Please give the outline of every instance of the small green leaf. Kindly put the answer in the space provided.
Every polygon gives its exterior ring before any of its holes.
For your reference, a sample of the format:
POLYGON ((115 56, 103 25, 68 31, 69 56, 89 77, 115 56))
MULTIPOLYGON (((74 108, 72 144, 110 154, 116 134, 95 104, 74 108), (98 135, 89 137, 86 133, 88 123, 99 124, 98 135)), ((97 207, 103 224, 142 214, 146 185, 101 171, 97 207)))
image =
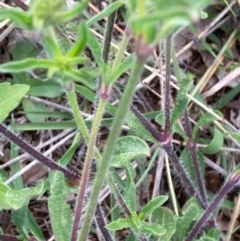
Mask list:
POLYGON ((141 218, 141 220, 143 220, 149 215, 157 208, 161 206, 168 198, 168 196, 159 196, 151 200, 144 206, 139 215, 141 218))
POLYGON ((120 230, 124 228, 130 228, 135 226, 133 224, 131 218, 127 218, 123 219, 119 218, 118 220, 112 222, 107 225, 106 224, 106 228, 112 231, 115 231, 120 230))
POLYGON ((117 146, 116 146, 114 155, 111 162, 111 166, 116 167, 121 167, 125 166, 134 158, 141 156, 145 156, 150 154, 150 151, 148 145, 141 139, 135 136, 126 136, 124 137, 120 137, 117 142, 117 146))
POLYGON ((120 76, 128 70, 131 69, 135 60, 134 57, 134 55, 130 55, 125 59, 123 59, 125 60, 118 65, 120 66, 113 66, 112 69, 109 80, 109 83, 114 83, 118 78, 120 76))
POLYGON ((165 234, 166 230, 162 225, 154 223, 155 224, 146 224, 142 225, 141 232, 148 234, 157 236, 161 236, 165 234))
POLYGON ((89 27, 98 21, 104 18, 109 16, 112 13, 122 6, 124 3, 124 1, 116 1, 112 3, 107 7, 101 11, 96 15, 95 15, 87 21, 87 26, 89 27))
POLYGON ((102 47, 99 42, 96 36, 89 30, 88 31, 88 38, 87 45, 90 49, 93 56, 95 60, 95 63, 99 66, 102 71, 105 69, 105 64, 102 57, 102 47))
POLYGON ((87 33, 88 33, 85 25, 84 24, 80 24, 79 27, 78 33, 79 35, 78 39, 77 39, 67 54, 68 57, 74 57, 79 55, 83 50, 86 44, 87 40, 87 33))
POLYGON ((29 13, 19 9, 15 8, 11 8, 5 9, 7 8, 1 8, 0 11, 0 20, 10 19, 12 21, 19 27, 26 29, 31 29, 32 25, 32 17, 29 13))
POLYGON ((134 181, 135 176, 136 178, 136 173, 135 168, 130 164, 132 163, 128 163, 125 168, 126 172, 125 188, 124 191, 124 197, 127 205, 131 211, 135 211, 136 209, 137 198, 136 191, 136 185, 134 181))
POLYGON ((18 209, 24 206, 25 205, 27 205, 31 197, 38 196, 42 194, 46 189, 44 183, 41 182, 37 184, 37 186, 29 188, 26 188, 18 190, 13 190, 8 187, 8 186, 1 182, 0 183, 0 210, 17 209, 18 209))
POLYGON ((29 79, 26 83, 30 85, 30 89, 28 93, 28 94, 33 96, 44 97, 52 98, 59 97, 62 93, 63 95, 64 90, 59 83, 53 80, 44 81, 32 79, 29 79))
POLYGON ((65 76, 70 78, 77 82, 79 82, 85 85, 91 89, 95 89, 96 85, 95 80, 94 82, 93 76, 90 72, 83 69, 78 70, 76 69, 72 69, 68 71, 64 71, 65 76))
POLYGON ((55 238, 58 241, 63 241, 70 240, 71 227, 72 221, 72 215, 70 207, 66 202, 67 197, 68 193, 68 187, 67 187, 65 182, 64 175, 60 172, 55 172, 51 174, 50 190, 51 194, 49 199, 48 200, 48 206, 50 215, 51 223, 51 224, 55 238))
POLYGON ((46 106, 44 104, 35 102, 28 99, 23 99, 22 102, 23 108, 28 120, 35 123, 40 122, 44 122, 45 120, 45 115, 41 115, 41 111, 42 112, 46 113, 48 110, 46 106))
POLYGON ((183 113, 186 108, 188 103, 188 99, 186 95, 186 94, 188 90, 189 85, 192 81, 192 79, 193 79, 191 75, 185 75, 180 81, 180 88, 178 92, 175 104, 175 106, 171 114, 171 126, 173 126, 183 114, 183 113))
POLYGON ((183 240, 192 224, 199 218, 203 211, 199 206, 195 198, 190 198, 192 199, 189 199, 182 209, 182 216, 177 218, 176 228, 177 232, 175 233, 177 240, 183 240))
POLYGON ((60 17, 61 22, 67 22, 80 15, 86 8, 89 2, 89 0, 84 0, 86 1, 81 1, 77 6, 70 10, 66 12, 61 14, 61 19, 60 17))
POLYGON ((12 110, 16 108, 19 104, 21 100, 27 92, 29 90, 29 86, 25 85, 18 85, 20 84, 12 85, 11 87, 10 83, 3 83, 1 84, 0 85, 0 123, 4 121, 12 110))
POLYGON ((46 69, 52 67, 56 67, 56 65, 54 61, 53 60, 45 59, 27 58, 26 59, 22 59, 24 60, 10 62, 0 65, 0 73, 12 73, 27 72, 30 70, 31 70, 39 68, 44 68, 46 69))
POLYGON ((198 121, 194 126, 193 129, 193 133, 192 131, 193 138, 196 138, 196 135, 200 127, 201 127, 206 124, 213 122, 215 119, 216 118, 209 114, 204 114, 198 121))
POLYGON ((79 133, 77 133, 72 142, 70 147, 69 147, 67 151, 65 151, 64 155, 60 158, 59 163, 61 166, 65 166, 70 162, 72 158, 75 153, 76 150, 79 145, 79 143, 81 139, 81 134, 79 133))
POLYGON ((153 211, 152 216, 151 214, 152 223, 157 223, 161 225, 162 225, 163 229, 164 227, 166 231, 161 237, 161 240, 168 241, 170 241, 172 237, 176 230, 176 221, 173 213, 170 209, 162 207, 159 207, 153 211))
POLYGON ((128 126, 129 126, 132 133, 135 134, 141 138, 142 138, 147 141, 156 142, 155 138, 151 135, 151 134, 145 127, 132 112, 129 112, 127 116, 127 117, 126 121, 128 126))
POLYGON ((216 153, 220 150, 223 145, 224 141, 223 133, 219 130, 216 128, 214 128, 214 136, 213 138, 206 148, 203 148, 201 149, 203 153, 211 154, 215 154, 216 153))
POLYGON ((94 102, 95 98, 95 93, 87 88, 83 86, 79 85, 76 84, 75 87, 77 93, 78 93, 86 99, 90 101, 94 102))

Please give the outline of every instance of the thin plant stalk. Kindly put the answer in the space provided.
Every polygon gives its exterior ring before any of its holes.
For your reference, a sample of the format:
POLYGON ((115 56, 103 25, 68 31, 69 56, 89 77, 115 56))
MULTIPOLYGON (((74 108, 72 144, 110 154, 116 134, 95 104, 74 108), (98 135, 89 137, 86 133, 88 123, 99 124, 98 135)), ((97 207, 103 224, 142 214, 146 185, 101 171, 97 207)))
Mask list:
POLYGON ((94 150, 95 144, 97 137, 98 131, 102 118, 108 98, 106 96, 109 94, 104 93, 103 94, 100 98, 100 99, 93 123, 89 139, 88 146, 84 163, 84 166, 81 179, 80 182, 80 189, 78 194, 77 199, 75 210, 75 214, 74 219, 73 226, 72 230, 71 241, 76 241, 77 239, 80 220, 81 220, 83 203, 86 189, 88 184, 89 179, 89 175, 91 168, 93 152, 94 150))
MULTIPOLYGON (((103 52, 102 54, 104 62, 106 63, 108 62, 108 58, 111 44, 112 34, 113 29, 115 20, 116 11, 114 11, 108 18, 107 24, 106 25, 106 29, 104 37, 103 52)), ((116 0, 112 0, 111 3, 115 1, 116 0)))
POLYGON ((207 206, 207 199, 205 187, 203 182, 200 170, 199 164, 197 159, 196 142, 193 140, 192 135, 192 129, 188 113, 189 112, 185 111, 184 116, 185 124, 184 126, 185 132, 188 137, 188 147, 191 158, 193 162, 193 166, 197 181, 199 190, 199 194, 202 199, 204 206, 205 209, 207 206))
MULTIPOLYGON (((81 180, 79 185, 80 187, 78 194, 76 203, 75 212, 71 237, 71 241, 76 241, 78 236, 78 231, 81 218, 84 198, 89 179, 89 175, 91 168, 93 154, 100 124, 101 124, 102 117, 104 113, 108 98, 110 97, 111 85, 106 85, 101 83, 100 81, 99 86, 98 95, 100 96, 100 100, 99 100, 94 119, 92 126, 91 132, 89 138, 88 146, 84 162, 84 166, 81 180)), ((108 21, 104 39, 103 56, 104 62, 107 63, 108 59, 113 28, 116 12, 110 15, 108 21)))
POLYGON ((65 89, 67 98, 70 106, 72 110, 73 115, 76 122, 77 127, 80 131, 86 143, 90 142, 89 141, 89 131, 86 125, 83 117, 78 105, 77 99, 75 91, 75 86, 74 82, 70 82, 66 84, 65 85, 65 89))
POLYGON ((169 36, 166 41, 166 78, 164 100, 164 115, 165 119, 164 128, 164 133, 166 136, 170 135, 171 130, 170 129, 170 95, 171 97, 170 90, 170 86, 171 64, 171 36, 169 36))
POLYGON ((35 159, 39 161, 47 166, 51 169, 60 171, 75 184, 80 180, 78 175, 73 173, 45 156, 29 144, 20 138, 6 127, 2 124, 0 122, 0 133, 1 133, 18 146, 25 151, 35 159))
MULTIPOLYGON (((90 137, 89 131, 85 122, 82 114, 79 108, 75 91, 75 86, 74 82, 69 82, 69 83, 65 85, 66 95, 74 117, 77 127, 80 131, 86 143, 88 144, 90 137)), ((96 147, 95 149, 94 147, 94 158, 95 156, 96 160, 100 160, 101 155, 100 154, 96 147)))
POLYGON ((205 224, 212 214, 219 204, 228 193, 235 187, 240 184, 240 175, 239 170, 238 170, 231 175, 229 179, 221 189, 209 205, 205 210, 201 217, 199 219, 189 233, 185 241, 192 241, 199 233, 202 229, 205 224))
POLYGON ((135 87, 141 75, 143 69, 144 63, 143 59, 137 59, 130 78, 129 79, 122 97, 119 107, 115 116, 114 121, 112 125, 112 130, 109 135, 103 155, 93 183, 93 187, 92 192, 90 196, 82 228, 80 234, 79 241, 86 241, 88 233, 90 228, 90 224, 96 208, 98 197, 106 177, 108 173, 109 167, 113 153, 114 153, 114 149, 116 145, 117 139, 121 131, 121 128, 124 123, 125 118, 130 107, 135 90, 135 87))

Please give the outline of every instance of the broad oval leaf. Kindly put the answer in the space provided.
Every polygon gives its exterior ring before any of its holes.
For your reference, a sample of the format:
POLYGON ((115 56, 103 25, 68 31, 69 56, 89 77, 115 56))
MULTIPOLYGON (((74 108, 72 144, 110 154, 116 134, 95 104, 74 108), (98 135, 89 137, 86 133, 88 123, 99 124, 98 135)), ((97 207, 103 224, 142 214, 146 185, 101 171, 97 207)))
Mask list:
POLYGON ((168 241, 170 241, 172 237, 176 230, 176 220, 173 213, 170 209, 162 207, 161 207, 154 210, 151 216, 151 219, 152 223, 157 223, 163 226, 166 230, 162 237, 161 235, 161 240, 168 241))
POLYGON ((4 121, 12 110, 16 108, 19 104, 21 100, 28 91, 29 90, 29 86, 27 85, 16 84, 11 86, 10 83, 3 83, 1 84, 0 85, 0 123, 4 121))
POLYGON ((111 166, 116 167, 123 167, 127 165, 133 158, 141 156, 145 156, 150 154, 150 151, 148 146, 146 142, 139 138, 135 136, 126 136, 124 137, 120 137, 117 142, 117 144, 114 155, 112 159, 111 166))

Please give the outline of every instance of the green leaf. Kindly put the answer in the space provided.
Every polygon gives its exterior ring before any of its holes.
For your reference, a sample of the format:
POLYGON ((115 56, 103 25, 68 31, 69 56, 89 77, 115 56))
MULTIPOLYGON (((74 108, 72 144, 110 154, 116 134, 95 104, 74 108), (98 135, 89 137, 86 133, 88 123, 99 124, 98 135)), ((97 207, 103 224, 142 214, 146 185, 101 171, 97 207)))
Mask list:
POLYGON ((135 136, 126 136, 124 137, 120 137, 117 142, 114 155, 111 162, 111 166, 116 167, 121 167, 125 166, 134 158, 141 156, 145 156, 150 154, 150 151, 148 145, 141 139, 135 136))
POLYGON ((67 54, 68 57, 74 57, 80 54, 83 50, 86 44, 87 40, 87 32, 88 34, 86 26, 82 23, 79 25, 78 36, 79 34, 78 38, 73 45, 67 54))
POLYGON ((17 229, 20 234, 27 239, 28 237, 29 231, 29 227, 27 213, 27 209, 28 211, 27 205, 24 205, 23 207, 18 210, 13 210, 11 214, 13 222, 17 229))
POLYGON ((11 8, 5 9, 7 8, 1 8, 0 11, 0 20, 4 20, 9 19, 14 22, 17 26, 26 29, 31 29, 32 25, 32 17, 29 13, 19 9, 15 8, 11 8))
POLYGON ((10 83, 3 83, 1 84, 0 85, 0 123, 4 121, 12 110, 16 108, 19 104, 21 100, 27 92, 29 90, 29 86, 25 85, 18 85, 20 84, 12 85, 11 87, 10 83))
POLYGON ((132 133, 133 134, 139 136, 141 138, 142 138, 147 141, 153 142, 153 143, 157 141, 155 139, 151 134, 145 127, 132 112, 129 112, 127 116, 126 121, 127 125, 129 126, 132 133))
POLYGON ((142 221, 143 220, 149 215, 152 214, 153 211, 157 208, 161 206, 168 198, 168 196, 159 196, 151 200, 144 206, 139 215, 142 221))
POLYGON ((107 225, 106 224, 106 228, 112 231, 115 231, 120 230, 124 228, 130 228, 135 226, 133 224, 131 218, 126 218, 124 219, 120 218, 117 220, 112 222, 107 225))
POLYGON ((194 125, 192 134, 194 139, 195 137, 196 139, 196 135, 198 131, 200 128, 201 127, 206 124, 213 122, 215 119, 216 118, 209 114, 205 114, 201 116, 201 117, 195 125, 194 125))
POLYGON ((63 22, 67 22, 73 19, 74 18, 79 16, 86 8, 88 6, 89 0, 84 0, 86 1, 81 1, 77 6, 70 10, 65 13, 62 13, 61 16, 61 21, 63 22))
POLYGON ((46 106, 44 104, 35 102, 27 99, 23 99, 22 102, 23 108, 28 120, 32 122, 44 122, 45 120, 45 115, 41 115, 41 112, 47 112, 48 110, 46 106))
POLYGON ((30 70, 36 69, 39 68, 44 68, 46 69, 52 67, 56 67, 56 65, 54 61, 53 60, 45 59, 28 58, 26 59, 22 59, 24 60, 10 62, 0 65, 0 73, 12 73, 27 72, 30 70))
MULTIPOLYGON (((179 159, 182 164, 183 168, 184 168, 185 172, 189 178, 189 180, 191 180, 196 190, 199 190, 199 185, 197 181, 196 174, 194 170, 194 167, 192 157, 191 157, 188 149, 186 147, 182 152, 179 159)), ((198 149, 196 150, 197 154, 197 158, 200 172, 201 178, 203 183, 205 183, 205 178, 204 180, 205 174, 205 163, 203 154, 198 149)), ((206 193, 206 190, 205 191, 206 193)))
POLYGON ((8 186, 1 182, 0 183, 0 210, 17 209, 18 209, 28 204, 29 201, 32 197, 41 195, 46 189, 44 184, 42 182, 38 183, 35 187, 28 188, 17 190, 13 190, 8 187, 8 186))
POLYGON ((95 63, 99 66, 102 71, 105 69, 105 64, 102 57, 102 47, 99 42, 99 41, 95 35, 89 30, 88 31, 88 38, 87 45, 90 49, 93 56, 95 60, 95 63))
POLYGON ((219 130, 216 128, 214 128, 214 136, 213 138, 206 148, 203 148, 201 149, 203 153, 210 154, 214 154, 218 152, 221 148, 223 146, 224 140, 223 133, 219 130))
POLYGON ((98 21, 104 18, 109 16, 112 13, 122 6, 124 3, 124 1, 116 1, 108 5, 108 7, 107 7, 101 11, 97 14, 95 15, 87 21, 87 26, 89 27, 98 21))
POLYGON ((173 212, 169 209, 163 207, 159 207, 153 211, 152 216, 151 214, 152 223, 156 223, 160 224, 164 229, 165 227, 166 232, 161 236, 161 240, 168 241, 170 241, 172 237, 176 230, 176 221, 173 212))
POLYGON ((43 81, 33 79, 29 79, 26 83, 30 85, 30 89, 28 93, 28 94, 34 96, 43 97, 54 98, 60 96, 62 93, 63 95, 64 90, 59 83, 53 80, 43 81))
POLYGON ((136 189, 136 185, 134 181, 135 176, 136 178, 136 173, 135 169, 130 162, 125 168, 126 172, 125 188, 124 191, 124 197, 127 205, 131 211, 135 211, 136 209, 137 200, 136 189))
POLYGON ((30 39, 24 39, 23 41, 19 42, 18 41, 11 52, 13 57, 13 58, 14 61, 19 60, 23 60, 21 59, 32 57, 32 58, 36 57, 38 53, 38 49, 37 48, 36 43, 35 43, 30 39))
POLYGON ((77 92, 86 99, 90 101, 94 102, 95 98, 95 94, 96 95, 94 92, 83 86, 79 85, 76 84, 75 86, 76 92, 77 92))
POLYGON ((72 219, 72 215, 71 211, 70 206, 66 204, 67 197, 69 192, 65 182, 64 176, 62 173, 58 172, 54 172, 51 176, 50 181, 50 190, 51 194, 48 200, 48 206, 50 215, 51 223, 51 224, 55 238, 58 241, 63 241, 70 240, 71 226, 73 220, 72 219))
POLYGON ((157 236, 161 236, 165 234, 166 233, 166 229, 161 225, 154 223, 156 224, 146 224, 142 225, 141 232, 148 234, 157 236))
POLYGON ((71 145, 61 158, 60 157, 59 164, 62 166, 66 166, 72 158, 75 153, 75 152, 77 148, 78 146, 79 148, 79 143, 81 139, 81 134, 79 133, 77 133, 72 142, 71 145))
POLYGON ((114 83, 118 78, 120 76, 128 70, 131 69, 135 60, 134 57, 134 55, 130 55, 125 59, 123 59, 125 60, 118 65, 120 66, 112 66, 111 75, 110 73, 109 83, 114 83))
POLYGON ((195 198, 190 198, 192 199, 189 199, 182 209, 182 216, 177 218, 176 228, 177 232, 175 233, 177 240, 184 240, 184 238, 188 232, 188 231, 193 223, 199 218, 203 211, 199 206, 195 198))
POLYGON ((175 106, 171 114, 171 126, 173 126, 179 119, 182 115, 187 106, 188 102, 188 99, 186 95, 187 91, 188 91, 189 85, 192 81, 192 79, 193 79, 191 75, 185 75, 180 81, 180 88, 178 92, 175 104, 175 106))
POLYGON ((96 84, 93 78, 94 77, 89 71, 82 69, 78 70, 76 69, 72 69, 68 71, 64 71, 64 74, 71 79, 73 79, 73 80, 81 83, 85 85, 91 89, 95 89, 96 88, 96 84))
POLYGON ((29 229, 30 231, 38 241, 40 241, 44 240, 44 236, 41 229, 33 215, 32 212, 31 213, 29 209, 28 211, 28 215, 29 229))

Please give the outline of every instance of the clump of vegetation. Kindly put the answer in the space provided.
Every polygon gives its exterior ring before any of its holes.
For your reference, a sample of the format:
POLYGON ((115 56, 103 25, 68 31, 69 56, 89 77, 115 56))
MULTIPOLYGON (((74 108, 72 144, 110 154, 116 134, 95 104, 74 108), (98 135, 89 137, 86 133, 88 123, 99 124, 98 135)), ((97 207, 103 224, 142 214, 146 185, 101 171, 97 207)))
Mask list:
POLYGON ((233 126, 223 108, 229 108, 240 91, 239 83, 232 83, 238 74, 237 57, 239 32, 237 28, 227 29, 227 24, 238 16, 238 5, 233 1, 229 3, 223 1, 159 0, 127 0, 95 1, 96 7, 88 0, 84 0, 67 6, 64 0, 32 0, 29 6, 19 0, 14 2, 16 7, 1 4, 0 19, 12 32, 15 27, 14 42, 9 50, 9 61, 4 60, 0 67, 1 78, 0 89, 0 131, 3 140, 0 176, 0 210, 9 220, 9 229, 1 225, 0 240, 30 240, 85 241, 93 235, 100 240, 230 240, 239 234, 235 231, 239 209, 232 199, 225 199, 240 182, 240 170, 238 163, 240 140, 239 129, 233 126), (233 212, 226 230, 221 225, 218 218, 226 207, 233 212), (214 194, 210 187, 211 173, 224 179, 217 183, 217 190, 214 194), (24 135, 29 134, 34 141, 34 135, 40 143, 36 148, 24 135), (184 46, 183 41, 187 42, 184 33, 190 35, 192 40, 184 46), (228 84, 223 97, 218 92, 228 84), (21 33, 24 38, 16 41, 16 33, 21 33), (195 66, 195 59, 202 65, 203 70, 195 66), (221 83, 214 84, 214 77, 222 79, 221 83), (199 23, 205 24, 203 32, 199 27, 199 23), (223 80, 220 75, 221 70, 226 75, 223 80), (228 68, 230 62, 235 69, 228 68), (44 215, 48 222, 41 220, 44 215), (207 58, 213 59, 209 65, 207 58))

